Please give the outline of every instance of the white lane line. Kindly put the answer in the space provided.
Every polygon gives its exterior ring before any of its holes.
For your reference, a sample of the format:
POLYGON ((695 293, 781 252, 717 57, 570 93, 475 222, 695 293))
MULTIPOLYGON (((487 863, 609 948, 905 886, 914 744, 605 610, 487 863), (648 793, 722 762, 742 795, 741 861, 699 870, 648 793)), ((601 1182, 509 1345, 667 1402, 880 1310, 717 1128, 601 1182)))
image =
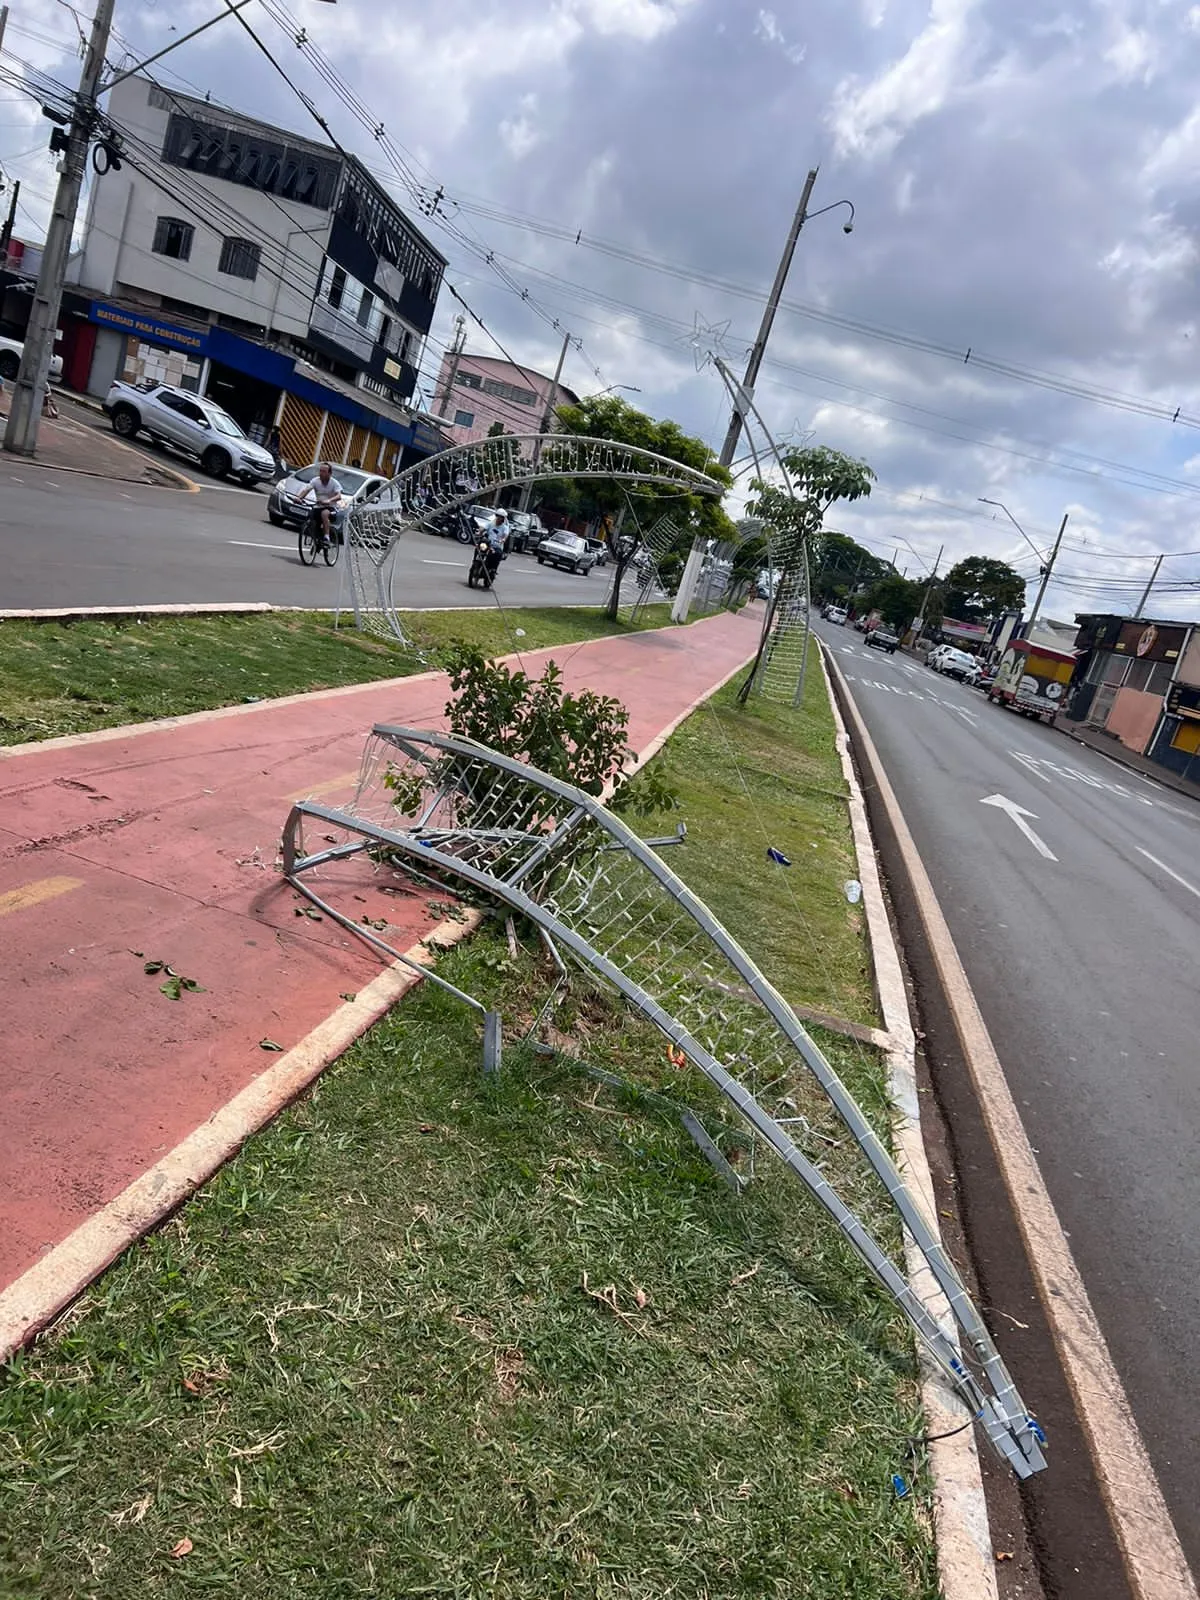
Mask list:
POLYGON ((1021 832, 1044 858, 1057 862, 1058 858, 1033 830, 1025 819, 1030 818, 1037 821, 1037 814, 1030 812, 1015 802, 999 794, 983 798, 980 803, 998 808, 1008 814, 1021 832))
POLYGON ((1198 898, 1200 898, 1200 890, 1181 876, 1159 859, 1141 847, 1135 847, 1142 855, 1178 884, 1198 898))
POLYGON ((1052 780, 1048 774, 1041 770, 1038 758, 1018 751, 1008 751, 1011 757, 1024 765, 1027 770, 1050 786, 1052 780))
POLYGON ((433 558, 422 558, 423 564, 439 565, 453 567, 462 570, 464 565, 462 562, 444 560, 433 558))
POLYGON ((290 552, 295 551, 297 546, 292 544, 286 545, 261 543, 256 541, 226 540, 228 544, 241 547, 290 552))
POLYGON ((952 708, 959 714, 963 716, 973 725, 977 725, 977 717, 963 707, 955 706, 952 708))

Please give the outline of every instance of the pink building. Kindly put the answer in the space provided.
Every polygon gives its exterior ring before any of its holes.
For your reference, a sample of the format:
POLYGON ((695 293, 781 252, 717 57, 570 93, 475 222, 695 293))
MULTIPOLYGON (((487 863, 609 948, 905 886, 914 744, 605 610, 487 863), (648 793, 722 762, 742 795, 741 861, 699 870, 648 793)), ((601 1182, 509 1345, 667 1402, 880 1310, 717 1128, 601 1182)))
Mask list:
MULTIPOLYGON (((433 410, 444 432, 457 444, 473 443, 486 437, 497 422, 510 434, 537 434, 552 398, 553 378, 499 358, 461 353, 456 360, 452 350, 444 356, 436 387, 433 410)), ((579 396, 560 383, 553 397, 553 405, 578 404, 579 396)))

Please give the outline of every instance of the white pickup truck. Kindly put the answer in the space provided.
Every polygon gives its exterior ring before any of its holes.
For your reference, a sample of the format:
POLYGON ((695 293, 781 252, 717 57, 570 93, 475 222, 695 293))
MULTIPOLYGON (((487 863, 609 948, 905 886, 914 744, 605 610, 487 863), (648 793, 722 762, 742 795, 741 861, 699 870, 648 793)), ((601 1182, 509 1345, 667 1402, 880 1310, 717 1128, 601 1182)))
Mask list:
POLYGON ((137 386, 116 381, 105 399, 104 410, 110 417, 114 431, 123 438, 132 438, 141 430, 158 443, 170 444, 196 458, 206 472, 214 476, 234 475, 249 487, 275 478, 275 460, 265 448, 252 442, 232 417, 213 402, 188 391, 158 383, 137 386))

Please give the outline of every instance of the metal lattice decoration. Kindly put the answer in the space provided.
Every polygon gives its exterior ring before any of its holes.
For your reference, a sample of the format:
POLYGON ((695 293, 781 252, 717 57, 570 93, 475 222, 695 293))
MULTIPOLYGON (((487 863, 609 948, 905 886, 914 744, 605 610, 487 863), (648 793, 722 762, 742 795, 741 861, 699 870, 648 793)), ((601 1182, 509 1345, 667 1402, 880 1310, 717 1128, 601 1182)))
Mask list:
MULTIPOLYGON (((346 890, 347 863, 357 856, 374 872, 390 866, 404 876, 521 914, 537 927, 564 979, 571 972, 608 990, 661 1031, 676 1064, 692 1063, 719 1092, 738 1127, 717 1136, 727 1174, 739 1186, 752 1176, 754 1150, 768 1150, 820 1205, 922 1339, 945 1382, 960 1396, 1001 1457, 1023 1478, 1044 1467, 1041 1430, 1024 1406, 986 1327, 945 1250, 871 1124, 793 1011, 722 925, 645 842, 592 795, 479 745, 437 733, 379 724, 367 743, 355 799, 342 809, 307 800, 293 807, 284 830, 284 870, 288 881, 327 914, 387 953, 406 959, 329 902, 328 895, 346 890), (878 1204, 882 1185, 946 1298, 969 1355, 961 1356, 952 1329, 939 1323, 859 1216, 866 1204, 878 1204), (833 1182, 825 1172, 831 1145, 847 1146, 847 1135, 865 1158, 854 1175, 833 1182)), ((499 1025, 493 1012, 485 1029, 485 1064, 499 1065, 499 1025)))
POLYGON ((646 605, 650 604, 664 592, 661 575, 662 563, 677 544, 680 530, 677 522, 668 515, 662 515, 640 536, 642 545, 635 567, 637 585, 636 592, 631 599, 626 599, 623 592, 618 614, 622 621, 635 622, 646 605))
POLYGON ((436 517, 508 486, 549 478, 600 479, 665 486, 685 493, 721 496, 725 488, 715 480, 676 461, 612 441, 572 435, 502 435, 441 452, 405 470, 366 502, 350 511, 346 519, 346 543, 356 625, 362 630, 408 642, 393 600, 393 568, 400 540, 409 531, 430 526, 436 517))
MULTIPOLYGON (((781 539, 768 528, 767 539, 772 588, 763 625, 763 636, 748 689, 778 703, 798 706, 802 703, 809 646, 810 578, 807 543, 781 539)), ((733 376, 723 359, 715 354, 712 360, 742 418, 744 432, 760 481, 764 478, 761 454, 755 441, 754 428, 759 430, 790 497, 797 498, 782 454, 765 423, 750 392, 733 376)))

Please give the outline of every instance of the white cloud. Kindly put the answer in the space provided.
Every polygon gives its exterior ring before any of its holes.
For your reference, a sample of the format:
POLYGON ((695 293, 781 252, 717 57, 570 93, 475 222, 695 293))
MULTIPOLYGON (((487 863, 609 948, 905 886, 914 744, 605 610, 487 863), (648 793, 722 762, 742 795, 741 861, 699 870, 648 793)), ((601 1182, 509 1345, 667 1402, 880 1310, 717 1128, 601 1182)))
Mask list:
POLYGON ((843 80, 836 90, 831 120, 839 153, 888 155, 910 125, 940 109, 955 90, 961 90, 973 54, 978 50, 983 29, 977 0, 932 0, 927 23, 901 57, 867 82, 854 75, 843 80))
POLYGON ((779 51, 792 65, 799 65, 804 61, 807 51, 805 46, 790 45, 779 24, 775 13, 769 10, 759 10, 753 32, 755 37, 779 51))

